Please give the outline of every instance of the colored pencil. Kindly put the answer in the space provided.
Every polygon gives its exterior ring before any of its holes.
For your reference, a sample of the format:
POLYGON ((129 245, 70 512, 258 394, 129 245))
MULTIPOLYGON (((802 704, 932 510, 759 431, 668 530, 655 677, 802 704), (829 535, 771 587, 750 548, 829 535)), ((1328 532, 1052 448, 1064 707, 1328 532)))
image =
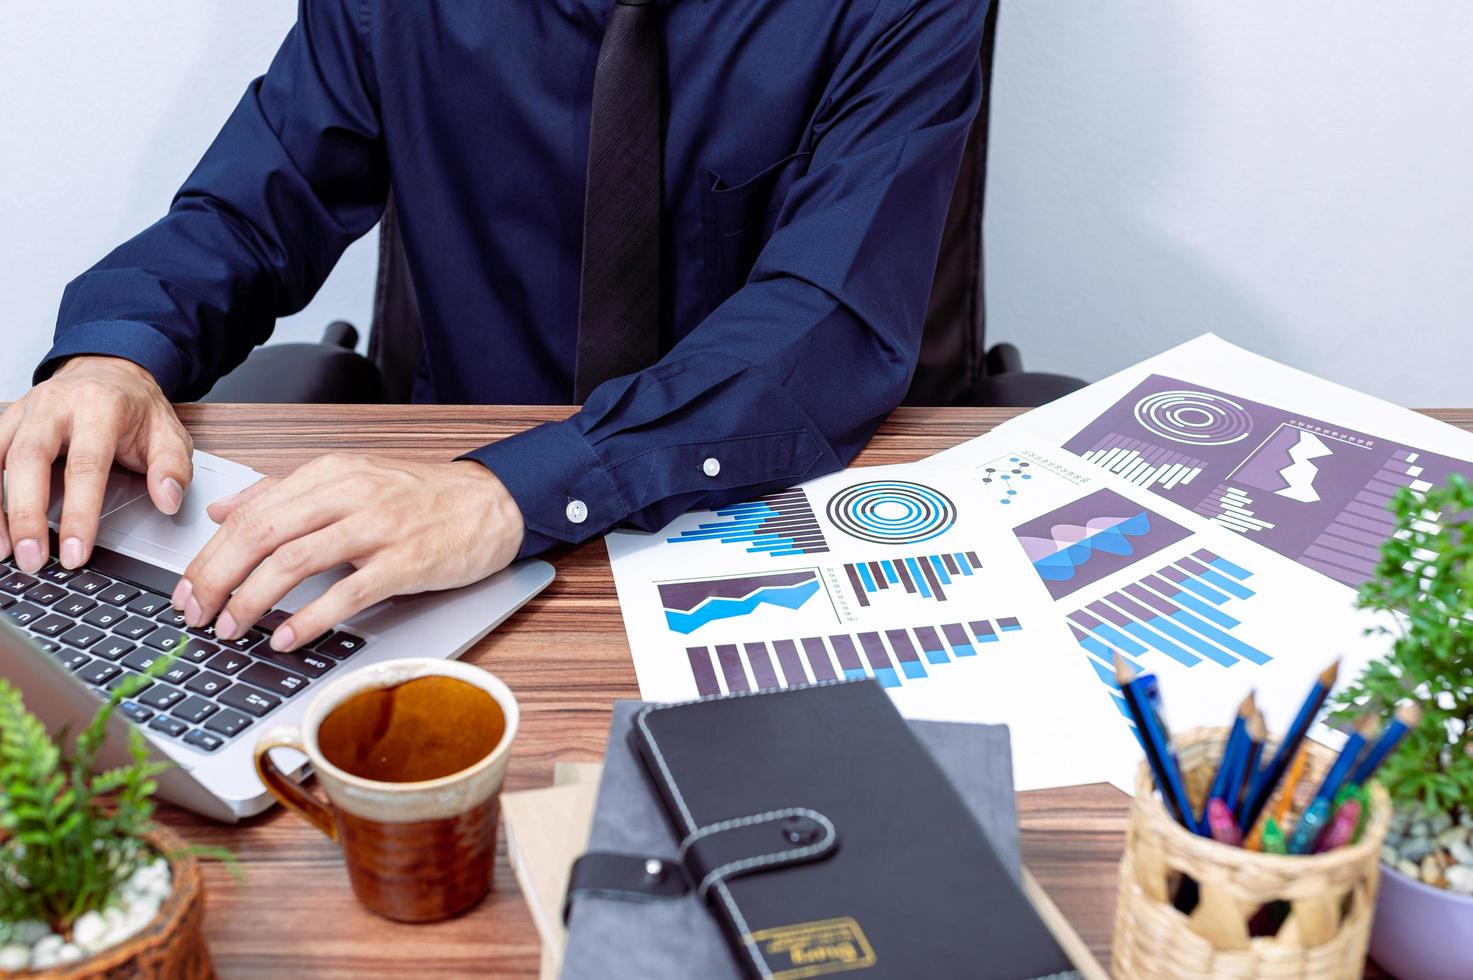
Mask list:
POLYGON ((1204 805, 1203 821, 1207 821, 1206 804, 1214 799, 1227 800, 1230 786, 1235 782, 1235 778, 1241 771, 1242 755, 1247 749, 1247 719, 1252 703, 1253 696, 1251 692, 1242 702, 1226 743, 1218 768, 1204 805))
POLYGON ((1236 846, 1242 843, 1242 834, 1234 820, 1230 810, 1222 799, 1214 797, 1208 800, 1206 811, 1208 824, 1212 838, 1218 842, 1236 846))
MULTIPOLYGON (((1307 762, 1307 750, 1302 746, 1282 784, 1279 798, 1272 814, 1268 819, 1273 821, 1278 828, 1282 828, 1293 800, 1294 795, 1307 762)), ((1267 821, 1260 821, 1249 838, 1251 848, 1257 850, 1266 850, 1263 839, 1267 821)))
POLYGON ((1273 854, 1286 854, 1287 852, 1284 836, 1276 820, 1271 816, 1265 820, 1262 835, 1263 852, 1273 854))
POLYGON ((1328 806, 1346 782, 1367 742, 1367 732, 1374 728, 1374 718, 1367 715, 1357 720, 1356 726, 1350 733, 1340 753, 1316 792, 1312 802, 1324 800, 1328 806))
POLYGON ((1115 674, 1129 712, 1137 727, 1154 779, 1169 813, 1183 826, 1195 833, 1200 833, 1176 760, 1170 749, 1164 729, 1151 701, 1150 686, 1143 682, 1155 680, 1148 674, 1135 675, 1127 662, 1117 654, 1115 661, 1115 674))
POLYGON ((1288 845, 1288 852, 1292 854, 1306 854, 1311 852, 1317 839, 1324 830, 1331 816, 1331 799, 1324 797, 1317 797, 1306 809, 1295 828, 1288 845))
POLYGON ((1366 752, 1365 756, 1354 769, 1349 778, 1350 782, 1357 785, 1362 784, 1371 777, 1404 737, 1421 723, 1422 711, 1419 705, 1412 704, 1397 711, 1377 742, 1366 752))
POLYGON ((1316 853, 1333 850, 1351 843, 1355 836, 1361 813, 1361 804, 1358 799, 1350 798, 1336 810, 1328 826, 1321 835, 1314 848, 1316 853))
POLYGON ((1261 714, 1254 703, 1245 727, 1248 739, 1244 755, 1240 762, 1238 777, 1229 788, 1225 801, 1234 815, 1236 822, 1242 827, 1241 805, 1246 798, 1248 788, 1258 772, 1258 764, 1266 737, 1266 727, 1261 714))
POLYGON ((1285 773, 1329 694, 1338 675, 1339 663, 1338 659, 1320 673, 1311 688, 1289 730, 1268 764, 1257 774, 1246 800, 1240 825, 1251 827, 1258 819, 1285 773))

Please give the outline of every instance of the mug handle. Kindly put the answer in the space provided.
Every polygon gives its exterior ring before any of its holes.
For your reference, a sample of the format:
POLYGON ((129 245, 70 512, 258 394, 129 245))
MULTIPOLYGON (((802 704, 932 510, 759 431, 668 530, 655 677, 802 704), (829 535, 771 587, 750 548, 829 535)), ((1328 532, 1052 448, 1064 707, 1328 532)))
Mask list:
POLYGON ((269 754, 272 749, 280 747, 291 748, 306 754, 299 729, 288 726, 280 726, 265 733, 257 742, 254 752, 255 768, 260 778, 270 793, 286 807, 297 812, 324 834, 335 841, 339 838, 331 804, 322 802, 296 782, 287 777, 272 761, 269 754))

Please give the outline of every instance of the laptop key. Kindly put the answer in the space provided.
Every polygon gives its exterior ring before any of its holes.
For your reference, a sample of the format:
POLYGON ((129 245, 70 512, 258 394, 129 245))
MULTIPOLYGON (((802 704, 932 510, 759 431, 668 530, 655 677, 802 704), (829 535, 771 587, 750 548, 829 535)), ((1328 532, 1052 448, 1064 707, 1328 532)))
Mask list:
POLYGON ((115 692, 127 684, 130 692, 127 696, 131 697, 138 693, 148 690, 156 682, 132 671, 123 673, 106 685, 106 690, 110 693, 115 692))
POLYGON ((186 734, 183 739, 185 743, 208 752, 217 751, 224 743, 224 739, 218 735, 199 729, 195 729, 186 734))
POLYGON ((113 627, 113 631, 131 640, 137 641, 146 636, 157 628, 157 624, 150 620, 135 616, 131 616, 113 627))
POLYGON ((243 683, 253 685, 271 693, 286 697, 291 697, 307 685, 308 681, 304 678, 267 663, 259 662, 252 665, 240 674, 237 680, 243 683))
POLYGON ((208 661, 205 666, 209 669, 227 675, 234 675, 252 662, 250 657, 228 650, 221 652, 208 661))
POLYGON ((16 598, 8 593, 0 592, 0 610, 4 610, 17 602, 16 598))
POLYGON ((273 609, 261 617, 255 625, 256 629, 270 635, 293 614, 285 611, 273 609))
POLYGON ((183 612, 175 610, 170 607, 161 611, 154 617, 157 622, 182 630, 186 627, 185 616, 183 612))
POLYGON ((79 570, 68 569, 56 562, 52 562, 38 574, 40 578, 57 583, 64 583, 80 574, 79 570))
POLYGON ((157 715, 149 724, 149 728, 176 737, 188 730, 188 725, 175 719, 162 715, 157 715))
POLYGON ((216 640, 215 629, 213 623, 202 627, 192 628, 188 628, 187 631, 194 636, 208 640, 216 640))
POLYGON ((217 699, 222 705, 240 710, 257 717, 263 716, 281 704, 281 700, 274 695, 237 683, 219 695, 217 699))
POLYGON ((199 724, 219 710, 219 706, 201 697, 195 696, 189 696, 171 712, 173 716, 190 724, 199 724))
POLYGON ((26 626, 45 614, 45 610, 28 602, 18 601, 4 612, 15 622, 22 626, 26 626))
POLYGON ((0 591, 18 596, 23 594, 37 584, 37 579, 20 572, 16 572, 0 581, 0 591))
POLYGON ((188 691, 205 696, 215 696, 228 689, 231 685, 230 679, 207 670, 190 679, 184 686, 188 691))
POLYGON ((30 624, 30 629, 44 636, 56 637, 73 626, 73 621, 63 616, 53 614, 49 614, 30 624))
POLYGON ((185 693, 177 688, 163 683, 157 683, 137 697, 138 701, 158 711, 166 711, 186 698, 185 693))
POLYGON ((104 589, 112 585, 112 580, 91 571, 85 571, 77 576, 68 583, 69 589, 90 596, 95 596, 104 589))
POLYGON ((51 582, 40 582, 24 594, 25 599, 38 605, 49 606, 65 597, 69 593, 61 586, 51 582))
POLYGON ((127 618, 126 613, 116 607, 94 604, 95 607, 82 616, 82 621, 91 625, 110 629, 127 618))
POLYGON ((140 595, 142 590, 121 581, 113 584, 99 591, 96 596, 102 601, 112 605, 124 606, 140 595))
POLYGON ((124 701, 119 705, 122 713, 137 724, 142 724, 150 720, 156 713, 150 709, 131 701, 124 701))
POLYGON ((169 600, 153 593, 145 592, 129 602, 126 608, 130 612, 147 617, 152 617, 169 607, 169 600))
POLYGON ((96 686, 104 685, 113 679, 121 672, 118 667, 104 661, 94 660, 76 671, 78 676, 89 684, 96 686))
POLYGON ((175 651, 178 657, 191 663, 200 664, 207 661, 220 649, 212 644, 190 637, 187 643, 175 651))
POLYGON ((159 660, 162 654, 153 650, 145 648, 139 648, 122 659, 122 665, 140 671, 147 671, 159 660))
POLYGON ((143 639, 144 644, 160 651, 168 652, 173 650, 189 639, 187 635, 177 630, 163 628, 150 633, 143 639))
POLYGON ((61 634, 59 638, 63 641, 79 648, 86 649, 101 640, 105 635, 100 629, 84 624, 78 624, 61 634))
POLYGON ((253 719, 244 715, 239 712, 228 709, 220 712, 206 722, 204 727, 208 730, 227 737, 231 737, 242 731, 252 723, 253 719))
POLYGON ((38 637, 32 641, 44 651, 50 653, 55 652, 61 648, 61 644, 57 641, 38 637))
POLYGON ((90 662, 91 658, 81 652, 67 648, 60 648, 54 654, 57 660, 68 670, 75 671, 90 662))
POLYGON ((176 660, 169 668, 160 675, 161 679, 173 684, 183 684, 200 672, 200 668, 190 663, 176 660))
POLYGON ((93 655, 111 661, 116 661, 135 649, 135 645, 113 636, 109 636, 92 647, 90 651, 93 655))
POLYGON ((334 631, 312 645, 312 649, 338 660, 341 660, 357 652, 365 645, 366 641, 355 635, 342 631, 334 631))
POLYGON ((310 678, 317 678, 333 667, 336 661, 309 650, 288 652, 279 652, 263 646, 252 654, 257 658, 310 678))
POLYGON ((74 618, 78 618, 98 606, 95 601, 87 597, 74 593, 70 593, 53 605, 53 611, 74 618))
POLYGON ((248 630, 245 634, 235 640, 227 641, 219 641, 229 648, 241 652, 247 651, 258 645, 265 639, 265 635, 254 630, 248 630))

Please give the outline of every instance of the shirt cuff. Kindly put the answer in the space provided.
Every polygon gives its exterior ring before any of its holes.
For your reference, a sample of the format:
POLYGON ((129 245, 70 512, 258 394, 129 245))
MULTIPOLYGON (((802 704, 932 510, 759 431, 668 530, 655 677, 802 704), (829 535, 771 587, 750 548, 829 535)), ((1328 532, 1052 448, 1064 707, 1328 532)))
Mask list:
POLYGON ((124 358, 137 364, 150 372, 166 395, 172 397, 179 389, 185 375, 185 363, 178 350, 164 334, 145 322, 123 320, 86 322, 65 328, 33 374, 33 384, 38 384, 50 377, 64 359, 84 355, 103 355, 124 358))
POLYGON ((570 420, 546 423, 460 456, 483 464, 502 481, 519 507, 525 524, 525 536, 517 558, 531 557, 560 544, 577 544, 607 531, 629 514, 630 510, 593 448, 570 420))

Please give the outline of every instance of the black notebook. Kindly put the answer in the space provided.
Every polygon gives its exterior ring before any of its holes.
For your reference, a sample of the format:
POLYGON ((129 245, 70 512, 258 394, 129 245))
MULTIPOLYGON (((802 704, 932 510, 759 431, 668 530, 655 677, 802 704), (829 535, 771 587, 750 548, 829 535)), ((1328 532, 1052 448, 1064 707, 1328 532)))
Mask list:
POLYGON ((951 783, 876 683, 864 681, 820 685, 641 709, 630 735, 681 844, 678 856, 692 883, 720 922, 737 961, 750 976, 788 978, 854 973, 857 980, 981 977, 1020 978, 1048 976, 1072 967, 951 783))

